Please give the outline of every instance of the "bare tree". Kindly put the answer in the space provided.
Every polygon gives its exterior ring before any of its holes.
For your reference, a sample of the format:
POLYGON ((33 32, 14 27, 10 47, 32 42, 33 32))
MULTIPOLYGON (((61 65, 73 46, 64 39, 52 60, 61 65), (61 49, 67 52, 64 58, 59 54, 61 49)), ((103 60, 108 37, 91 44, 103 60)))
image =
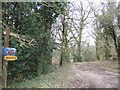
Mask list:
POLYGON ((57 30, 53 30, 53 35, 56 42, 60 42, 55 44, 57 44, 57 49, 60 50, 61 53, 59 57, 61 58, 59 58, 60 60, 60 66, 62 66, 63 62, 65 63, 70 61, 69 58, 69 48, 71 44, 70 43, 72 39, 72 36, 70 34, 70 25, 69 10, 69 4, 67 9, 66 7, 66 12, 60 15, 57 21, 53 27, 55 27, 53 28, 57 30))
POLYGON ((71 32, 75 40, 77 47, 77 51, 76 51, 78 59, 77 61, 81 61, 82 60, 81 57, 82 57, 81 54, 82 50, 81 47, 82 41, 81 43, 82 39, 81 41, 82 37, 82 33, 86 25, 89 23, 87 19, 88 19, 91 12, 91 9, 88 7, 90 6, 84 7, 84 5, 82 1, 79 1, 79 4, 77 6, 73 3, 71 3, 71 7, 74 9, 71 9, 72 18, 71 22, 72 21, 73 30, 72 28, 71 31, 71 32))

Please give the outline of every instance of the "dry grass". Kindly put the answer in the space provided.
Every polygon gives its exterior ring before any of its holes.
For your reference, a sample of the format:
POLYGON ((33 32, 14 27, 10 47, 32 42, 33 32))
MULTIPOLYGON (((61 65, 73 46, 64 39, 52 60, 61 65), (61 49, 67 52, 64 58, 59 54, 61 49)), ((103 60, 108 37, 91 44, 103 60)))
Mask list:
POLYGON ((100 66, 109 68, 118 69, 118 61, 116 60, 117 61, 109 60, 107 61, 94 61, 93 63, 97 65, 101 65, 100 66))

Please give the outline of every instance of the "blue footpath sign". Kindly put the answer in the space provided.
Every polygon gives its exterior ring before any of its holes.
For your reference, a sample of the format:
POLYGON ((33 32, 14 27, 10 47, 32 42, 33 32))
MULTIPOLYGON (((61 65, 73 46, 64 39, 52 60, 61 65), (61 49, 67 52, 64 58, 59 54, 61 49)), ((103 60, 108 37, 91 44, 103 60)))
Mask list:
POLYGON ((14 55, 15 57, 16 53, 16 49, 15 48, 11 48, 3 47, 2 50, 2 55, 14 55))

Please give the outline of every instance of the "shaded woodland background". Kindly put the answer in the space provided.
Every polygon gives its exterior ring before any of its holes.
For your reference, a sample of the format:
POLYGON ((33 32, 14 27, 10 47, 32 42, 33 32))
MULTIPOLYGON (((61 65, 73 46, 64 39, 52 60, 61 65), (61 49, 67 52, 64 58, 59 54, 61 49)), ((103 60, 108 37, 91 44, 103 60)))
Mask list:
POLYGON ((9 62, 8 67, 8 81, 11 82, 12 80, 17 81, 25 79, 30 79, 34 77, 36 77, 42 74, 46 74, 52 72, 56 69, 56 65, 59 66, 66 65, 70 63, 77 62, 88 62, 100 60, 100 61, 105 60, 120 60, 120 2, 116 2, 100 3, 98 8, 95 7, 95 3, 89 2, 91 1, 86 1, 86 6, 83 1, 79 1, 77 5, 73 2, 17 2, 7 2, 2 3, 2 24, 3 34, 4 34, 4 29, 6 25, 10 27, 11 32, 10 43, 9 47, 12 47, 17 49, 17 54, 18 60, 11 62, 9 62), (85 39, 83 39, 84 29, 85 31, 87 27, 87 33, 94 39, 95 43, 91 45, 89 37, 85 37, 85 39))

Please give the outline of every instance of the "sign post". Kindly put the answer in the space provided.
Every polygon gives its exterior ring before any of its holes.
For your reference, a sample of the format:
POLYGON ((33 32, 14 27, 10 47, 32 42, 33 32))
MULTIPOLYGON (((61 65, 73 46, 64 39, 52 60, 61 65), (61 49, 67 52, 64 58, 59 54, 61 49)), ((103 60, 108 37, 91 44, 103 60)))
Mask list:
MULTIPOLYGON (((7 69, 8 61, 4 60, 2 60, 2 82, 3 88, 7 88, 7 69)), ((6 30, 6 34, 4 40, 4 46, 7 47, 8 47, 9 43, 10 30, 11 29, 7 26, 5 30, 6 30)), ((4 59, 4 58, 3 57, 3 59, 4 59)))

